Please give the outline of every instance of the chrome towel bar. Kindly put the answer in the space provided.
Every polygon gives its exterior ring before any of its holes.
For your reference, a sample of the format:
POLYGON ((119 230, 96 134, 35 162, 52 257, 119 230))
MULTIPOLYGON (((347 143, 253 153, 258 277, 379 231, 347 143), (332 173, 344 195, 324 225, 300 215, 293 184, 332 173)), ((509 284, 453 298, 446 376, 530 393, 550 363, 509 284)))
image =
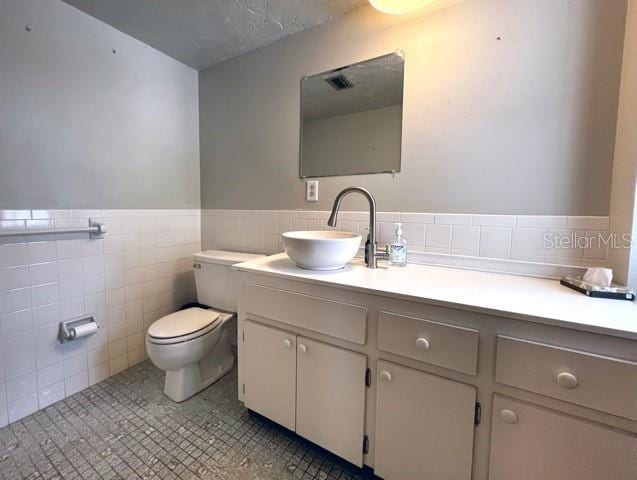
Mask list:
POLYGON ((102 238, 107 231, 105 225, 102 223, 89 219, 89 228, 65 229, 33 230, 19 230, 4 232, 0 231, 0 238, 25 236, 40 235, 51 235, 66 234, 85 233, 89 233, 90 238, 102 238))

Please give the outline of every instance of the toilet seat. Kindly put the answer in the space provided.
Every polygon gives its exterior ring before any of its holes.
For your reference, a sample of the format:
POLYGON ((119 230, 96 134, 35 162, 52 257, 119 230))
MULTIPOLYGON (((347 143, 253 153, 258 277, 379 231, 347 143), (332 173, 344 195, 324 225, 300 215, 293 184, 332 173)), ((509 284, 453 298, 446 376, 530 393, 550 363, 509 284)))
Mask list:
POLYGON ((149 342, 160 345, 181 343, 195 339, 212 331, 221 323, 221 313, 211 309, 204 309, 197 307, 193 307, 170 314, 157 320, 149 327, 147 337, 149 342))

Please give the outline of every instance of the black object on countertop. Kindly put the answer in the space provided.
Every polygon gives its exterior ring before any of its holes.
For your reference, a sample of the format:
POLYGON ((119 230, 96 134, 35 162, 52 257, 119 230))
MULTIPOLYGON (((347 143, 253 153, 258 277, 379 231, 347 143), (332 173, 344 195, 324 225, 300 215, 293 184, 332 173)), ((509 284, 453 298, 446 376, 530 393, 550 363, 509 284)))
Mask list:
POLYGON ((602 298, 633 301, 635 300, 635 292, 627 287, 615 285, 611 285, 610 287, 605 287, 586 282, 581 277, 569 277, 567 276, 560 279, 560 284, 593 298, 602 298))

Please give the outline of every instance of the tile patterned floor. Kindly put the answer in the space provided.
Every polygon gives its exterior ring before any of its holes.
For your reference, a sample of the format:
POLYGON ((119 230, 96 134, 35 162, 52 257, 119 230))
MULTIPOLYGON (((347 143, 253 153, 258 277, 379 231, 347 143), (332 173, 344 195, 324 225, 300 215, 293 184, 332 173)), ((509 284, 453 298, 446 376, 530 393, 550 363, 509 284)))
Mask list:
POLYGON ((173 403, 162 394, 163 375, 147 361, 0 430, 0 478, 8 480, 29 479, 210 479, 228 480, 249 479, 369 479, 365 473, 267 420, 248 412, 237 400, 236 371, 230 374, 192 399, 180 404, 173 403))

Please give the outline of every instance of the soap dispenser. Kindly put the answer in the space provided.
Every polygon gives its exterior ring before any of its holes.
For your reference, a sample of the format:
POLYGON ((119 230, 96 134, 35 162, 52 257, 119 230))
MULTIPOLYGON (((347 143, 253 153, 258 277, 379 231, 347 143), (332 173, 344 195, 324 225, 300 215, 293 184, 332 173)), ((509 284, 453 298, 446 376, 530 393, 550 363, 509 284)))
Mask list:
POLYGON ((395 266, 404 267, 407 263, 407 244, 406 240, 403 236, 402 223, 395 223, 395 234, 393 239, 389 246, 389 262, 390 266, 395 266))

